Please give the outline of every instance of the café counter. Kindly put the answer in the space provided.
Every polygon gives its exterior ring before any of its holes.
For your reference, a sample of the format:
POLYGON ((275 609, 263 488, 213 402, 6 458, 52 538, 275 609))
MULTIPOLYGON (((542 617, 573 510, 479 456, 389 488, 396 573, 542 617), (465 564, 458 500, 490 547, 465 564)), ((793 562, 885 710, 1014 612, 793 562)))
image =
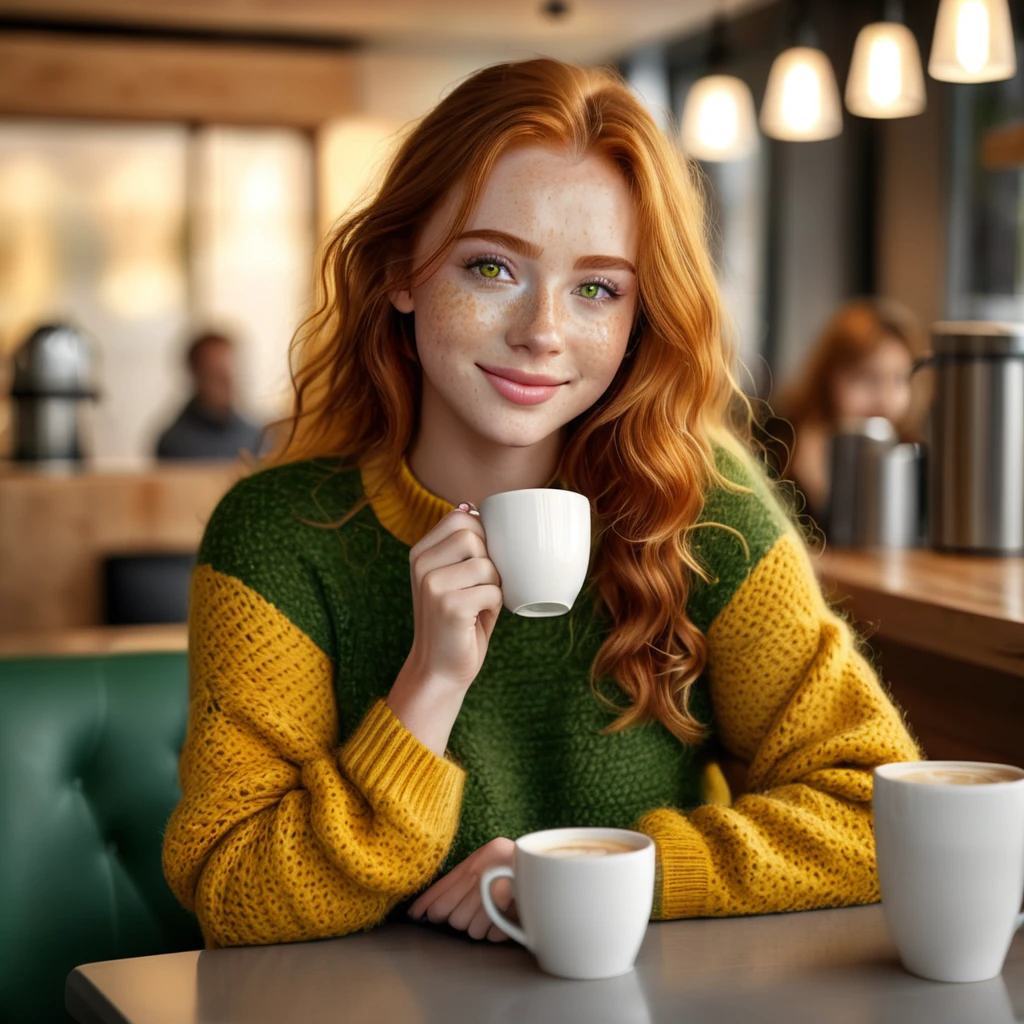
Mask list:
POLYGON ((73 471, 0 462, 0 636, 13 644, 18 638, 99 627, 103 622, 103 565, 108 557, 141 554, 189 554, 197 549, 205 524, 221 496, 247 471, 239 462, 129 463, 86 465, 73 471))
POLYGON ((824 592, 837 609, 851 618, 869 645, 875 663, 930 757, 994 760, 1024 765, 1024 558, 953 555, 922 549, 900 550, 827 550, 814 558, 824 592))

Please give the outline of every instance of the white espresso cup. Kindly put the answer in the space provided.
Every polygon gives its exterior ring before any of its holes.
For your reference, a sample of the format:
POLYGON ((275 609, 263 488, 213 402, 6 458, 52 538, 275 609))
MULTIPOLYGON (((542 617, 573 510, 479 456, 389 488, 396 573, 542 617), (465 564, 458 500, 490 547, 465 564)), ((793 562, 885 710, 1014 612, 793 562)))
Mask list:
POLYGON ((631 971, 642 942, 652 910, 655 869, 655 844, 650 837, 626 829, 581 827, 553 829, 527 834, 516 841, 512 867, 502 865, 485 870, 480 882, 483 903, 492 922, 535 955, 541 968, 552 975, 577 979, 609 978, 631 971), (490 885, 500 877, 512 878, 514 897, 521 927, 510 921, 494 905, 490 885), (613 852, 598 853, 604 843, 620 848, 613 852))
POLYGON ((479 510, 486 535, 488 554, 500 574, 504 606, 516 614, 527 617, 547 617, 565 614, 570 610, 585 581, 590 555, 590 503, 584 495, 566 490, 539 488, 503 492, 484 498, 479 510))
POLYGON ((888 764, 875 769, 873 799, 877 862, 885 917, 905 968, 912 973, 939 982, 978 982, 998 976, 1015 932, 1024 922, 1020 909, 1024 890, 1024 769, 1004 765, 964 761, 926 761, 888 764))

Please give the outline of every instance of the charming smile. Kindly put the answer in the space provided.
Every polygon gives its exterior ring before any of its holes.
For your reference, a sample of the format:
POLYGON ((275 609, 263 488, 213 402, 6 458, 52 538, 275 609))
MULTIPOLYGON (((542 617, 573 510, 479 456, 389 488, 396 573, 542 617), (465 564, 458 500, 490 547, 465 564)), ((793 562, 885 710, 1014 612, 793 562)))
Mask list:
POLYGON ((568 382, 545 376, 529 374, 509 369, 499 368, 488 368, 477 364, 489 382, 502 397, 516 404, 523 405, 536 405, 547 401, 555 395, 559 388, 568 382))

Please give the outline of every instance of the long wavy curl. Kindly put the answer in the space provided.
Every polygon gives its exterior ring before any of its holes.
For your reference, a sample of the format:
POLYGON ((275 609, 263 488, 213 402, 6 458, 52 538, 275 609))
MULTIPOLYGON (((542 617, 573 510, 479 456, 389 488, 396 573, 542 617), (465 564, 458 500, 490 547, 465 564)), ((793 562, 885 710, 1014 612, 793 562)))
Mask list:
POLYGON ((737 449, 750 420, 730 413, 746 407, 732 372, 733 359, 706 240, 707 226, 699 183, 689 164, 626 85, 610 71, 538 59, 491 66, 464 80, 405 136, 376 193, 337 224, 323 250, 318 307, 297 332, 291 350, 294 405, 276 462, 325 457, 348 463, 379 459, 387 475, 397 471, 417 427, 421 380, 411 316, 398 313, 388 296, 436 267, 465 226, 496 160, 511 147, 528 143, 563 147, 577 157, 595 153, 613 161, 627 180, 639 219, 637 266, 638 312, 627 357, 606 394, 569 426, 556 478, 590 498, 595 517, 592 591, 613 625, 592 666, 591 681, 612 676, 628 699, 608 731, 656 719, 686 744, 701 740, 705 728, 690 711, 690 691, 707 663, 707 640, 686 614, 687 600, 695 576, 707 577, 691 550, 691 535, 710 485, 730 486, 715 468, 714 442, 737 449), (456 183, 462 195, 445 237, 421 267, 411 266, 416 236, 456 183))

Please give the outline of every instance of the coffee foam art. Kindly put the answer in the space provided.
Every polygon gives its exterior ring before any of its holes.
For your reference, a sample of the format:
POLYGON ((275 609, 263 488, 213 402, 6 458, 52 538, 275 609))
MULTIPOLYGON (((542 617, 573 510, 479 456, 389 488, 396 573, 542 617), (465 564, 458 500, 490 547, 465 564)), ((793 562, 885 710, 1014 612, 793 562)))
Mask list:
POLYGON ((993 784, 1020 781, 1024 776, 1020 771, 996 766, 980 767, 941 767, 916 769, 894 777, 899 781, 928 785, 956 785, 960 786, 993 784))
POLYGON ((580 839, 563 843, 536 851, 545 856, 560 858, 591 857, 600 857, 632 852, 639 848, 631 844, 614 840, 590 839, 580 839))

